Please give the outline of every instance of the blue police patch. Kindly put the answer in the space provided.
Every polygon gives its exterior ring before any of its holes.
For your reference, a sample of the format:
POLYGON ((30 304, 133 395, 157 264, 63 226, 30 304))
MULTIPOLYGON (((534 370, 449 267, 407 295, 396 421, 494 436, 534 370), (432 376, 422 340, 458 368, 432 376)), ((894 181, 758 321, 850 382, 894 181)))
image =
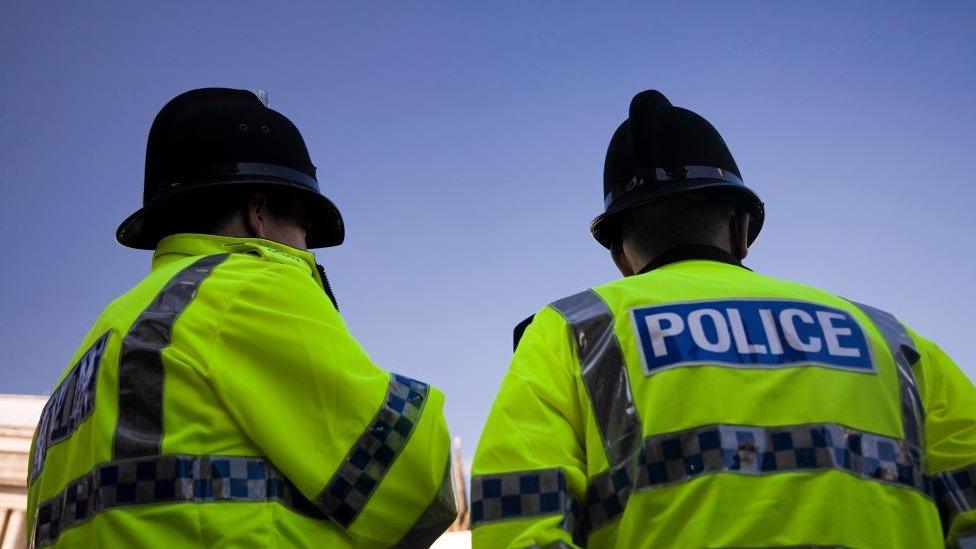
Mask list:
POLYGON ((814 365, 874 374, 875 370, 865 333, 848 312, 808 302, 776 300, 728 300, 695 302, 636 308, 631 311, 638 342, 638 347, 647 375, 666 368, 695 365, 771 368, 814 365))

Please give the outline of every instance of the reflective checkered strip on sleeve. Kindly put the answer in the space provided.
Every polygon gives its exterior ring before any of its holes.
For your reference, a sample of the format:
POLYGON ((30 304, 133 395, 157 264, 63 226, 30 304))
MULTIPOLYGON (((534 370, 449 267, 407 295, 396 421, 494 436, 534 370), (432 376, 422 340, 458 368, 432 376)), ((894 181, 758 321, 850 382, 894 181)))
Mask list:
POLYGON ((328 517, 343 528, 348 528, 366 505, 372 494, 407 443, 409 438, 421 416, 429 390, 429 385, 398 374, 392 374, 384 403, 365 432, 359 438, 326 487, 318 497, 317 502, 328 517))
POLYGON ((575 532, 578 506, 568 489, 565 474, 559 468, 542 470, 525 471, 473 477, 471 483, 472 521, 474 527, 494 521, 552 515, 563 515, 562 528, 571 533, 575 532))

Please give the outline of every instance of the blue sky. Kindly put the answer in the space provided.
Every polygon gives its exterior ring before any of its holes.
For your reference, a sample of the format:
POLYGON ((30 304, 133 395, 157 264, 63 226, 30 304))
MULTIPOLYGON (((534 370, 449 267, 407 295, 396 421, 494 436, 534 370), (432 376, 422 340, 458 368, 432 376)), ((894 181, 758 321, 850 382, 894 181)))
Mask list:
POLYGON ((767 225, 747 264, 767 274, 803 281, 892 311, 948 351, 971 377, 976 377, 976 349, 972 346, 976 177, 972 162, 976 124, 976 7, 968 2, 569 3, 561 2, 328 3, 132 2, 63 3, 7 2, 0 9, 0 178, 0 238, 6 259, 0 274, 0 392, 46 393, 102 306, 146 274, 150 256, 115 244, 114 227, 140 203, 145 140, 153 116, 171 96, 191 88, 213 85, 270 90, 272 106, 293 119, 304 133, 324 189, 343 210, 348 228, 346 245, 317 254, 327 266, 350 328, 380 365, 436 384, 447 392, 449 421, 470 454, 510 356, 511 326, 550 301, 617 276, 607 255, 588 235, 588 222, 600 211, 603 153, 634 92, 653 87, 714 122, 729 144, 747 182, 767 201, 767 225))

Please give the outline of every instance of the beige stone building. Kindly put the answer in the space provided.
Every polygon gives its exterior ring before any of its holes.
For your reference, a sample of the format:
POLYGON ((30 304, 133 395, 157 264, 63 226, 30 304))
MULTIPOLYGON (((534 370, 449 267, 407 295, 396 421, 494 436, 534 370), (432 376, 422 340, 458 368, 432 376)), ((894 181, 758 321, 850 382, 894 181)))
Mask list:
POLYGON ((27 465, 32 435, 47 397, 31 395, 0 395, 0 549, 17 549, 26 547, 26 487, 27 465))

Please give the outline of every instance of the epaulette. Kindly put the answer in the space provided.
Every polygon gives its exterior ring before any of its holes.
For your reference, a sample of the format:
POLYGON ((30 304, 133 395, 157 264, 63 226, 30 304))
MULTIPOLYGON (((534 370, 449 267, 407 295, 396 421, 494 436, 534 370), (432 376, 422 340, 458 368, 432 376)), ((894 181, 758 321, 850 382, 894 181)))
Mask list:
POLYGON ((513 351, 517 348, 520 341, 527 327, 531 324, 534 319, 534 314, 528 317, 516 325, 513 331, 513 351))

